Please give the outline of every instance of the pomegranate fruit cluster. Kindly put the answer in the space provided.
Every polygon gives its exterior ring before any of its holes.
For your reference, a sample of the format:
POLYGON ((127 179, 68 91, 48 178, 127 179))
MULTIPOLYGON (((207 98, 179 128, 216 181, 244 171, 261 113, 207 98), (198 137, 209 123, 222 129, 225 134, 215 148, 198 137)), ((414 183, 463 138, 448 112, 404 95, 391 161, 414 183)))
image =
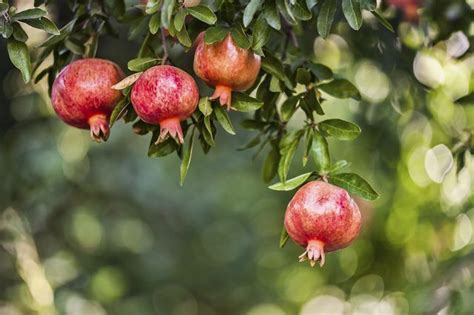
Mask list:
MULTIPOLYGON (((54 109, 60 118, 70 125, 80 128, 90 129, 92 138, 97 141, 106 140, 110 135, 109 122, 111 113, 121 97, 121 93, 111 88, 125 77, 117 65, 109 61, 93 58, 74 61, 64 68, 54 82, 52 92, 52 101, 54 109)), ((160 135, 158 142, 162 141, 170 135, 180 143, 183 143, 183 134, 180 123, 190 117, 197 107, 199 100, 199 91, 196 83, 190 75, 182 70, 172 66, 163 65, 153 67, 145 71, 133 85, 131 96, 131 102, 139 118, 147 123, 160 126, 160 135)), ((203 40, 204 32, 197 37, 197 46, 194 58, 194 70, 198 76, 211 86, 215 87, 215 91, 210 100, 219 98, 221 105, 231 108, 231 91, 243 91, 254 85, 260 69, 260 57, 249 50, 238 47, 229 34, 222 42, 206 45, 203 40)))

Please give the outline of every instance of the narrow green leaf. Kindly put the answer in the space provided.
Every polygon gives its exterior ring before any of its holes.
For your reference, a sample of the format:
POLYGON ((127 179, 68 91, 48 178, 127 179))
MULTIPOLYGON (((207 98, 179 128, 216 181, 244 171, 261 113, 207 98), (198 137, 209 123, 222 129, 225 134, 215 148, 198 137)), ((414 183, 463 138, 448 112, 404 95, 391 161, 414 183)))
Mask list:
POLYGON ((22 75, 24 82, 27 83, 31 80, 32 70, 29 52, 27 47, 25 43, 16 40, 12 38, 10 38, 7 43, 7 48, 9 57, 13 65, 18 69, 19 69, 22 75))
POLYGON ((317 28, 320 35, 324 38, 325 38, 329 35, 334 19, 337 7, 337 1, 333 0, 324 0, 324 2, 319 13, 317 21, 317 28))
POLYGON ((322 64, 310 63, 308 66, 308 67, 311 71, 320 81, 324 80, 328 80, 333 78, 333 74, 332 70, 328 67, 322 64))
POLYGON ((220 123, 224 130, 230 134, 235 135, 235 132, 230 119, 227 113, 221 106, 217 106, 214 110, 215 115, 219 123, 220 123))
POLYGON ((158 58, 149 57, 145 57, 143 58, 138 58, 130 60, 127 65, 129 70, 139 72, 144 71, 151 67, 156 65, 160 62, 158 58))
POLYGON ((246 34, 240 25, 236 26, 231 29, 231 34, 232 38, 237 45, 238 46, 244 49, 249 49, 251 44, 246 34))
POLYGON ((192 41, 186 28, 186 26, 183 26, 181 30, 182 31, 177 32, 176 36, 178 40, 184 47, 189 48, 192 46, 192 41))
POLYGON ((154 13, 150 19, 149 24, 149 29, 150 33, 154 35, 157 34, 160 26, 161 21, 161 17, 160 13, 154 13))
POLYGON ((204 116, 210 116, 213 110, 211 103, 208 97, 202 97, 199 102, 199 106, 198 104, 199 109, 204 116))
POLYGON ((312 13, 308 8, 305 0, 296 0, 295 2, 294 0, 294 5, 292 8, 292 12, 295 18, 302 21, 307 21, 311 19, 312 17, 312 13))
POLYGON ((268 188, 272 190, 279 191, 290 191, 295 189, 302 185, 302 184, 314 173, 310 172, 309 173, 305 173, 303 174, 288 180, 287 179, 285 183, 277 183, 270 186, 268 188))
POLYGON ((252 49, 255 51, 262 49, 269 39, 271 30, 264 18, 261 15, 257 20, 253 28, 252 39, 252 49))
POLYGON ((156 13, 160 9, 161 1, 155 0, 148 0, 146 4, 145 13, 148 14, 152 14, 156 13))
POLYGON ((311 148, 312 155, 315 162, 316 168, 319 174, 325 173, 329 170, 331 163, 328 145, 327 141, 320 133, 315 131, 313 134, 313 140, 311 148))
POLYGON ((194 142, 195 127, 193 129, 190 137, 188 146, 184 148, 183 153, 183 157, 182 162, 180 168, 180 186, 183 186, 190 164, 192 157, 194 142))
POLYGON ((284 225, 283 224, 282 232, 281 230, 280 240, 279 244, 280 248, 283 248, 286 244, 289 238, 289 236, 284 225))
POLYGON ((276 148, 272 148, 268 154, 264 162, 262 170, 262 177, 264 182, 267 183, 269 182, 276 176, 278 168, 280 157, 279 149, 278 151, 276 148))
POLYGON ((13 35, 14 39, 19 40, 17 41, 25 42, 28 40, 28 36, 19 23, 15 22, 13 24, 12 22, 13 31, 13 35))
POLYGON ((187 12, 197 19, 207 24, 212 25, 216 23, 217 19, 216 15, 214 13, 209 7, 202 5, 198 5, 198 6, 186 8, 187 12))
POLYGON ((176 1, 177 0, 164 0, 161 10, 161 20, 162 26, 166 27, 164 28, 169 28, 170 26, 171 17, 173 12, 176 1))
POLYGON ((318 85, 318 88, 331 95, 337 98, 345 99, 346 98, 352 98, 356 100, 361 100, 361 96, 358 90, 352 83, 347 80, 343 79, 336 79, 330 82, 318 85))
POLYGON ((340 174, 334 174, 329 177, 329 181, 333 184, 342 188, 346 189, 349 193, 358 195, 365 199, 370 200, 375 200, 380 196, 370 185, 367 181, 358 175, 353 173, 342 173, 340 174))
POLYGON ((262 62, 261 65, 263 70, 268 73, 274 76, 279 80, 284 82, 286 86, 290 89, 293 89, 293 85, 292 83, 286 74, 285 71, 284 67, 280 60, 279 60, 273 56, 269 53, 266 53, 264 58, 262 58, 262 62))
POLYGON ((128 98, 127 97, 123 97, 117 104, 111 114, 109 124, 111 129, 115 123, 125 112, 130 104, 131 104, 128 98))
POLYGON ((17 13, 12 16, 12 20, 16 21, 20 21, 32 19, 35 19, 43 17, 47 14, 47 12, 39 8, 31 8, 33 9, 28 9, 17 13))
POLYGON ((251 139, 248 143, 243 146, 238 148, 237 151, 243 151, 254 147, 258 145, 261 141, 261 136, 259 135, 258 134, 255 138, 251 139))
POLYGON ((276 30, 280 30, 281 28, 281 24, 279 12, 278 12, 275 1, 267 1, 265 2, 264 11, 264 16, 269 26, 270 26, 276 30))
POLYGON ((307 127, 305 131, 305 148, 303 156, 303 167, 305 167, 308 161, 309 157, 310 156, 313 143, 313 132, 314 132, 312 127, 307 127))
POLYGON ((292 116, 293 115, 297 108, 298 102, 300 101, 301 97, 300 95, 293 95, 295 96, 291 96, 284 101, 280 109, 280 114, 282 121, 287 122, 292 116))
POLYGON ((229 31, 229 30, 219 26, 215 26, 213 27, 209 27, 206 31, 204 37, 204 42, 208 45, 215 44, 213 43, 221 42, 228 35, 229 31))
POLYGON ((21 20, 21 22, 25 23, 35 28, 40 29, 50 34, 54 35, 58 35, 61 33, 60 32, 56 26, 52 21, 45 17, 40 17, 42 18, 21 20))
POLYGON ((385 17, 384 17, 376 10, 371 11, 371 12, 382 25, 391 32, 393 33, 395 32, 393 26, 387 21, 385 17))
POLYGON ((330 119, 321 122, 318 124, 319 130, 327 136, 335 137, 340 140, 352 140, 358 137, 361 132, 360 127, 353 123, 349 122, 339 119, 330 119))
POLYGON ((148 157, 162 157, 170 154, 176 151, 177 149, 177 145, 175 140, 171 138, 171 137, 157 144, 155 143, 158 138, 159 134, 159 132, 158 132, 153 135, 151 142, 148 152, 148 157))
POLYGON ((329 171, 329 174, 333 174, 337 173, 341 170, 349 166, 351 164, 345 160, 340 160, 338 161, 332 165, 329 171))
POLYGON ((175 29, 179 32, 183 27, 185 22, 185 19, 188 13, 188 12, 186 9, 180 8, 178 12, 174 17, 174 25, 175 29))
POLYGON ((343 13, 351 28, 355 30, 359 30, 361 28, 362 24, 362 15, 361 8, 359 0, 342 0, 342 5, 343 13))
POLYGON ((281 182, 285 183, 287 176, 297 148, 302 135, 301 131, 299 131, 294 133, 288 134, 286 138, 282 139, 280 146, 281 159, 280 160, 278 169, 278 173, 281 182))
POLYGON ((256 110, 263 106, 264 103, 252 97, 251 97, 244 93, 240 92, 236 92, 232 93, 232 108, 233 108, 238 111, 243 112, 251 112, 256 110))
POLYGON ((243 23, 244 27, 247 27, 252 21, 254 16, 257 11, 261 6, 263 2, 263 0, 251 0, 246 6, 244 11, 243 18, 243 23))

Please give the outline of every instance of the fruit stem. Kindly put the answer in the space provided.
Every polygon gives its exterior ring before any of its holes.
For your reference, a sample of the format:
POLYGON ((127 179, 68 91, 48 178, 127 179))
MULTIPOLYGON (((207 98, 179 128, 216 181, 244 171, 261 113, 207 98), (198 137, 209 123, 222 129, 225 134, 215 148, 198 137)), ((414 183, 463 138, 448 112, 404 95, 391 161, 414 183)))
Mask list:
POLYGON ((219 98, 221 106, 226 106, 228 112, 231 108, 231 104, 232 90, 230 87, 225 86, 217 85, 215 90, 213 94, 209 99, 212 100, 219 98))
POLYGON ((107 116, 103 114, 97 114, 92 116, 91 116, 88 121, 90 128, 90 130, 91 138, 95 141, 99 143, 103 141, 107 141, 108 138, 110 134, 109 122, 107 116))
POLYGON ((317 261, 320 260, 320 264, 321 268, 323 266, 325 262, 324 243, 318 240, 310 240, 307 245, 306 250, 304 253, 299 256, 299 261, 302 262, 308 259, 310 263, 311 267, 314 267, 317 261))
POLYGON ((181 128, 180 121, 178 118, 170 118, 164 120, 160 122, 160 135, 156 143, 157 144, 165 140, 170 136, 174 139, 181 145, 184 141, 183 133, 181 128))

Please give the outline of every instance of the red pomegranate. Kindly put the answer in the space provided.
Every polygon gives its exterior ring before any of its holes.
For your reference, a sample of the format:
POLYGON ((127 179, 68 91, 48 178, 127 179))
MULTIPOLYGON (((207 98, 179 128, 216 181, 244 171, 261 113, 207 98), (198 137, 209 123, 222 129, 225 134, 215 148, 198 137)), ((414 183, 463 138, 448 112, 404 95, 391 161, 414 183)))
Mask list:
POLYGON ((361 224, 361 215, 358 206, 344 189, 335 186, 321 181, 314 181, 306 184, 298 190, 290 202, 286 210, 285 217, 285 227, 290 237, 297 243, 307 249, 300 257, 300 262, 309 259, 311 266, 315 265, 316 261, 320 260, 320 265, 323 266, 325 259, 325 252, 334 251, 348 246, 357 236, 360 230, 361 224))
POLYGON ((194 72, 209 85, 216 88, 210 99, 220 99, 220 105, 226 105, 229 110, 231 106, 231 91, 245 91, 253 85, 259 72, 261 65, 261 57, 248 50, 237 47, 229 33, 223 41, 209 45, 205 44, 204 39, 204 31, 198 37, 196 41, 196 49, 194 59, 194 72))
POLYGON ((418 20, 418 10, 421 6, 421 0, 388 0, 388 3, 403 11, 405 19, 406 20, 412 22, 417 22, 418 20))
POLYGON ((107 140, 110 134, 109 125, 109 121, 110 115, 115 106, 122 96, 121 92, 110 88, 123 79, 124 75, 121 69, 113 62, 106 60, 93 58, 76 60, 64 68, 59 74, 53 83, 52 92, 52 104, 54 109, 60 118, 68 124, 79 128, 90 129, 91 137, 98 142, 107 140))
POLYGON ((160 125, 160 135, 158 142, 166 139, 169 135, 180 143, 183 143, 183 135, 180 122, 188 118, 193 113, 197 106, 199 101, 199 92, 195 81, 189 74, 182 70, 172 66, 163 65, 153 67, 145 71, 136 82, 132 88, 131 97, 131 101, 136 112, 141 119, 146 122, 151 124, 160 125))

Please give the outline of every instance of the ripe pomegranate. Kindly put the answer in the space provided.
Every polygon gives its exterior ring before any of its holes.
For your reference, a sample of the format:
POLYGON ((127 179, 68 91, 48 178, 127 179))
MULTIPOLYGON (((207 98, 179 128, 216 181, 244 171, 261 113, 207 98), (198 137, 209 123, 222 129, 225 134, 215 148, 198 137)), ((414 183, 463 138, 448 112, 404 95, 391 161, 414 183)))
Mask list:
POLYGON ((68 124, 79 128, 90 129, 91 137, 98 142, 107 140, 110 134, 109 125, 110 114, 119 100, 122 96, 121 92, 110 88, 124 78, 124 74, 120 68, 113 62, 106 60, 94 58, 76 60, 64 68, 59 74, 53 83, 52 92, 52 104, 54 109, 60 118, 68 124))
POLYGON ((180 122, 188 118, 194 111, 198 105, 199 97, 199 92, 195 81, 189 74, 178 68, 166 65, 152 67, 145 71, 136 82, 132 88, 131 97, 131 101, 136 112, 141 119, 146 122, 151 124, 160 125, 160 136, 157 142, 163 141, 169 135, 180 143, 183 143, 183 135, 180 122))
POLYGON ((245 91, 253 85, 259 72, 261 65, 261 58, 250 50, 242 49, 235 44, 230 34, 221 42, 208 45, 204 43, 204 31, 198 37, 196 41, 196 49, 194 59, 194 72, 209 85, 216 88, 210 99, 220 99, 220 105, 226 105, 229 110, 231 106, 231 91, 245 91))
POLYGON ((348 246, 357 236, 360 230, 361 224, 361 215, 357 205, 346 191, 343 189, 322 181, 314 181, 306 184, 298 190, 290 202, 286 210, 285 217, 285 227, 290 237, 297 243, 307 249, 300 257, 300 262, 309 259, 311 266, 315 265, 316 261, 320 260, 320 265, 323 266, 325 259, 325 252, 334 251, 348 246))
POLYGON ((417 22, 418 20, 418 10, 421 6, 421 0, 388 0, 388 3, 402 10, 404 14, 405 20, 413 22, 417 22))

